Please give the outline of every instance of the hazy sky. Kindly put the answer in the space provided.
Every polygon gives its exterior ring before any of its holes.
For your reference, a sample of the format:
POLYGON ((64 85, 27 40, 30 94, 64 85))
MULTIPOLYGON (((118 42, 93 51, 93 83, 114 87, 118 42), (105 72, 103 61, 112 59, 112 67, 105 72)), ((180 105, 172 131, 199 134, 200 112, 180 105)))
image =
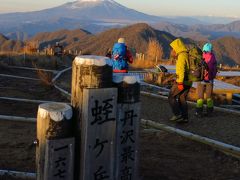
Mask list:
MULTIPOLYGON (((204 16, 209 15, 226 17, 240 17, 240 0, 114 0, 123 5, 128 7, 145 13, 154 15, 181 16, 185 16, 202 15, 204 16)), ((29 11, 39 10, 56 6, 69 2, 76 1, 74 0, 0 0, 0 13, 12 12, 29 11)))

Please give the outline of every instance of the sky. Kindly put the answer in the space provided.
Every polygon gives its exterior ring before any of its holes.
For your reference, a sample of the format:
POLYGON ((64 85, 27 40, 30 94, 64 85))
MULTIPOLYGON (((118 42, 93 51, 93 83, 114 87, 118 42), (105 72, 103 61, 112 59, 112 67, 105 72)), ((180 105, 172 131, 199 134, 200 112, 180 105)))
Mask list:
MULTIPOLYGON (((117 2, 129 8, 134 9, 138 11, 153 15, 164 16, 212 16, 229 17, 233 17, 240 18, 240 0, 114 0, 117 2)), ((15 12, 22 12, 40 10, 57 6, 61 5, 68 2, 72 2, 76 0, 0 0, 0 13, 15 12)))

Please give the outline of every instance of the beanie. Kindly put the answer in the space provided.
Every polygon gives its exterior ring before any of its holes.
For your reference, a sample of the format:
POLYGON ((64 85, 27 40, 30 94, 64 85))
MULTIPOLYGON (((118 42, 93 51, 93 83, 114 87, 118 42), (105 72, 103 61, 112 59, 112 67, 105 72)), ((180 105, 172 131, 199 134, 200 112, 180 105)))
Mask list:
POLYGON ((118 43, 125 43, 125 39, 123 38, 119 38, 118 41, 118 43))
POLYGON ((212 44, 210 43, 206 43, 203 47, 203 51, 207 52, 211 52, 212 50, 212 44))

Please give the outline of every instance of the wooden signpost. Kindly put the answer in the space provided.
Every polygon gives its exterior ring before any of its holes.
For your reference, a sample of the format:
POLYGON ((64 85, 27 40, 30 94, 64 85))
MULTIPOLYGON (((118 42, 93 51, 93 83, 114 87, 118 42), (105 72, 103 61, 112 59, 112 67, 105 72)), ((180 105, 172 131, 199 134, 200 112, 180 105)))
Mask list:
MULTIPOLYGON (((85 125, 89 125, 87 123, 88 118, 83 120, 83 109, 86 109, 86 106, 90 108, 90 105, 85 103, 87 100, 83 103, 83 99, 87 96, 83 94, 84 89, 111 88, 112 86, 112 70, 111 61, 108 57, 96 56, 86 55, 88 56, 77 56, 73 62, 72 75, 72 96, 71 103, 74 109, 74 128, 75 126, 74 133, 76 138, 75 171, 75 180, 79 180, 85 172, 80 168, 81 161, 85 161, 83 155, 84 157, 84 149, 87 147, 81 147, 81 141, 85 141, 84 137, 88 135, 81 131, 86 128, 85 125), (82 153, 82 157, 80 156, 82 153)), ((111 117, 115 115, 111 113, 111 117)), ((98 102, 101 103, 103 102, 98 102)))
POLYGON ((116 118, 117 96, 117 88, 105 88, 103 89, 84 89, 83 107, 82 126, 82 133, 81 166, 81 180, 89 180, 114 179, 114 160, 115 140, 116 118))
POLYGON ((72 130, 72 109, 69 105, 61 103, 47 103, 39 105, 37 119, 37 143, 36 156, 37 176, 37 180, 58 180, 62 179, 67 180, 73 180, 74 150, 74 140, 72 130))
POLYGON ((137 76, 131 76, 127 75, 123 76, 116 74, 113 78, 115 85, 118 89, 118 99, 116 133, 116 141, 115 164, 115 175, 114 179, 117 180, 138 180, 138 139, 140 120, 140 84, 139 80, 137 76))
POLYGON ((38 141, 37 150, 37 180, 134 180, 138 180, 138 139, 140 115, 140 85, 138 77, 125 74, 115 74, 113 78, 111 59, 106 57, 96 56, 77 56, 73 62, 72 75, 72 90, 71 103, 73 110, 69 105, 61 103, 46 103, 39 106, 37 121, 37 137, 38 141))

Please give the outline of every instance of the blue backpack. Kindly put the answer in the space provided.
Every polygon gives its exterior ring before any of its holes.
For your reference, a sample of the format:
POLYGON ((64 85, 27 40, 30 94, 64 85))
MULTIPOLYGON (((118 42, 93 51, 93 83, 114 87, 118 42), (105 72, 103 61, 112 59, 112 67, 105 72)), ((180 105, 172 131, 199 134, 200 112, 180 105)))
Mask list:
POLYGON ((112 50, 112 56, 114 60, 123 60, 126 54, 126 45, 123 43, 115 43, 112 50))

